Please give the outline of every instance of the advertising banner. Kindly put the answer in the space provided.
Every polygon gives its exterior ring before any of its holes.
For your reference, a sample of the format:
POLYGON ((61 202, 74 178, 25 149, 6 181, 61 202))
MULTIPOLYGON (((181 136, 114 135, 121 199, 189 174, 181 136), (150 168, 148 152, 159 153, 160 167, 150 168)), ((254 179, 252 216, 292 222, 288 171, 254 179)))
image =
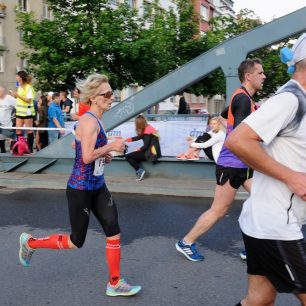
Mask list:
MULTIPOLYGON (((160 144, 163 157, 164 156, 168 156, 172 157, 184 152, 188 149, 188 144, 186 138, 190 136, 195 138, 203 134, 207 129, 207 120, 199 120, 191 121, 149 121, 149 124, 153 126, 159 132, 160 136, 160 144)), ((135 127, 135 122, 130 121, 123 124, 108 132, 107 135, 110 137, 120 137, 127 138, 136 136, 135 127)), ((140 148, 143 144, 142 140, 135 142, 127 143, 128 147, 128 152, 131 152, 140 148)), ((73 125, 75 125, 75 122, 66 122, 65 124, 66 128, 70 128, 73 129, 73 125)), ((204 156, 202 150, 200 156, 204 156)))

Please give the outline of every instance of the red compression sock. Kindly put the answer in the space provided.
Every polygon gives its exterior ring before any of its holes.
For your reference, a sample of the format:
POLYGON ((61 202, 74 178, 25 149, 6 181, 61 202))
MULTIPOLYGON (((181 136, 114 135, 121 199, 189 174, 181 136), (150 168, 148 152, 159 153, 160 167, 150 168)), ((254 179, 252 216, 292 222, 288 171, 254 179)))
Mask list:
POLYGON ((68 240, 69 242, 69 237, 68 235, 54 234, 48 237, 42 238, 35 238, 33 237, 29 239, 28 244, 30 248, 36 249, 40 248, 57 249, 69 249, 68 240))
POLYGON ((115 285, 119 282, 120 278, 120 250, 120 239, 113 240, 107 239, 106 242, 106 259, 108 264, 109 270, 110 285, 115 285))

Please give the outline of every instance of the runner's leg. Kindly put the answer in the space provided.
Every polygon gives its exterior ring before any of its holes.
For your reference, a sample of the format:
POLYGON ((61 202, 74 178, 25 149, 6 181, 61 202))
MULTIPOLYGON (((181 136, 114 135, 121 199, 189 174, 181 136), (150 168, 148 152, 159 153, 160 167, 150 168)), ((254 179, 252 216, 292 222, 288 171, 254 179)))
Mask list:
POLYGON ((274 287, 270 281, 264 276, 258 275, 248 275, 248 287, 247 296, 241 301, 241 305, 244 306, 256 306, 260 305, 269 306, 273 306, 276 296, 277 293, 274 287))
POLYGON ((194 243, 198 237, 205 233, 212 228, 215 223, 226 214, 232 203, 236 194, 237 190, 230 185, 229 180, 223 185, 216 185, 214 199, 210 209, 209 209, 202 214, 192 228, 184 238, 184 241, 189 244, 194 243))
POLYGON ((112 197, 105 184, 98 192, 95 198, 93 203, 92 210, 97 219, 101 225, 105 233, 106 237, 106 259, 108 264, 109 270, 109 279, 111 285, 115 285, 119 282, 120 278, 120 257, 121 253, 120 246, 120 230, 118 222, 118 214, 116 205, 112 198, 112 197))

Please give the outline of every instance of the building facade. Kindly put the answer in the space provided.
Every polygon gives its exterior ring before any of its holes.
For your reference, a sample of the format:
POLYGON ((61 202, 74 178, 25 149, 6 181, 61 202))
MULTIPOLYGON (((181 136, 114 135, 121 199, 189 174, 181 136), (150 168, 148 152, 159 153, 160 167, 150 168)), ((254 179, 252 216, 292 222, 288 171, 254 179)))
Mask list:
POLYGON ((194 9, 197 14, 199 15, 200 19, 199 24, 199 28, 202 35, 205 35, 205 33, 209 28, 209 20, 214 17, 221 16, 230 16, 235 18, 235 13, 233 9, 233 4, 235 3, 231 0, 193 0, 194 9))
POLYGON ((22 35, 22 31, 18 31, 16 28, 16 24, 15 20, 17 11, 33 11, 38 18, 51 18, 51 13, 46 2, 42 0, 1 0, 0 3, 0 85, 4 86, 8 89, 15 89, 16 85, 15 76, 18 71, 26 68, 27 64, 25 60, 21 59, 18 54, 23 50, 22 35))
MULTIPOLYGON (((219 16, 229 16, 235 18, 235 13, 233 7, 234 1, 230 0, 193 0, 194 11, 198 14, 199 18, 199 29, 201 35, 205 35, 205 33, 209 28, 209 22, 211 18, 219 16)), ((186 101, 188 102, 192 111, 202 113, 208 112, 212 114, 216 114, 221 112, 224 106, 225 102, 224 97, 220 95, 216 95, 210 98, 201 96, 197 96, 188 94, 185 94, 186 101)))
MULTIPOLYGON (((0 0, 0 85, 4 86, 8 89, 16 89, 16 84, 15 75, 20 70, 27 68, 27 63, 24 59, 20 58, 19 53, 23 50, 22 31, 17 30, 15 21, 17 11, 24 11, 26 12, 33 11, 37 17, 43 19, 48 18, 52 18, 52 12, 50 11, 46 0, 0 0)), ((221 15, 225 15, 234 16, 233 5, 233 0, 192 0, 194 5, 195 11, 201 16, 200 20, 199 29, 203 35, 208 29, 210 18, 221 15)), ((197 110, 202 109, 208 109, 214 112, 217 112, 211 109, 208 99, 202 97, 198 97, 187 95, 186 97, 191 106, 191 109, 197 110)), ((120 102, 141 89, 136 83, 121 91, 116 91, 116 101, 120 102)), ((140 15, 144 13, 147 6, 155 0, 127 0, 130 6, 138 10, 140 15)), ((174 0, 160 0, 160 7, 165 10, 173 9, 175 12, 177 8, 174 0)), ((109 0, 110 4, 115 6, 125 0, 109 0)), ((173 97, 168 100, 175 102, 177 99, 173 97)))
POLYGON ((214 7, 213 16, 213 17, 222 16, 227 16, 235 18, 235 12, 233 8, 234 1, 230 0, 211 0, 212 3, 214 7))

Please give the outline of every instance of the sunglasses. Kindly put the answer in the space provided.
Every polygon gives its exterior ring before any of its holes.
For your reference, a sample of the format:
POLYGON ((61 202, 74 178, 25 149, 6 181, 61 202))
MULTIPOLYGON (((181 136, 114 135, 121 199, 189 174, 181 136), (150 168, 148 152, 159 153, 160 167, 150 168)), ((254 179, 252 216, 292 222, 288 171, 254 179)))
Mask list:
POLYGON ((102 96, 108 99, 112 97, 113 95, 113 91, 109 91, 109 92, 97 94, 97 96, 102 96))

